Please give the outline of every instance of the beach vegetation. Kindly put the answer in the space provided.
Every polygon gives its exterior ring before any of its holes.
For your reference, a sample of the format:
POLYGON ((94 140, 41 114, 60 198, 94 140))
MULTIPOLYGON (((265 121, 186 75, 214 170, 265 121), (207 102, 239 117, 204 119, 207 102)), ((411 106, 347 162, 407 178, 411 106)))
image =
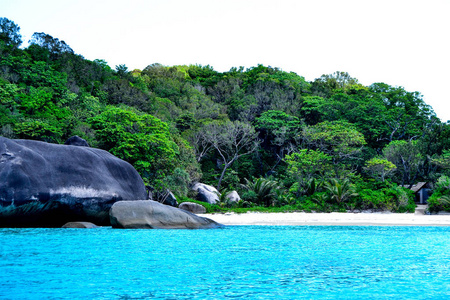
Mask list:
POLYGON ((438 179, 434 187, 434 191, 432 195, 428 200, 429 210, 430 212, 434 212, 445 211, 450 212, 450 177, 445 175, 441 175, 438 179))
POLYGON ((355 191, 354 187, 348 179, 339 179, 333 178, 325 182, 324 186, 326 190, 330 196, 330 200, 334 201, 338 204, 342 204, 351 198, 359 195, 355 191))
POLYGON ((279 197, 279 193, 282 188, 278 182, 270 178, 257 178, 251 181, 245 178, 245 184, 241 185, 242 189, 245 191, 242 196, 242 198, 257 205, 269 207, 270 206, 274 206, 275 200, 279 197))

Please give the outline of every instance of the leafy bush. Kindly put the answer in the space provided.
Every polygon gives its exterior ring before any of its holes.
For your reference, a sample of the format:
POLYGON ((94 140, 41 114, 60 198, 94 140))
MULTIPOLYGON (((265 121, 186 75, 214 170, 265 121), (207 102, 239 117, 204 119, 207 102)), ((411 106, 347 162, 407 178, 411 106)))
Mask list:
POLYGON ((369 188, 365 188, 358 191, 358 202, 356 206, 360 209, 364 210, 368 210, 389 211, 402 213, 403 212, 414 212, 415 209, 414 196, 413 192, 409 190, 396 185, 390 185, 390 186, 379 189, 374 190, 369 188))
POLYGON ((427 201, 428 203, 428 208, 430 212, 434 212, 445 211, 450 212, 450 196, 447 194, 442 194, 444 193, 437 191, 439 192, 432 193, 434 194, 430 196, 427 201))
POLYGON ((450 177, 444 175, 440 177, 439 177, 435 185, 435 186, 434 190, 438 191, 442 191, 442 192, 446 191, 450 191, 450 177))
POLYGON ((297 204, 298 209, 307 212, 321 212, 325 213, 334 212, 346 212, 347 210, 343 203, 339 204, 331 200, 330 195, 326 192, 317 192, 312 195, 300 198, 297 204))
POLYGON ((428 203, 428 208, 430 212, 446 211, 450 212, 450 177, 443 175, 437 181, 434 188, 434 192, 427 201, 428 203))

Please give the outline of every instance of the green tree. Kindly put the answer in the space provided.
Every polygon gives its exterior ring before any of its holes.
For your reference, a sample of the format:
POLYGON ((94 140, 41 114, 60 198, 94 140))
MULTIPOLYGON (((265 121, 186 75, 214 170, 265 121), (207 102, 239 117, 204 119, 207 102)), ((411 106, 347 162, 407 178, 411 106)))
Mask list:
POLYGON ((121 65, 116 65, 115 69, 116 69, 117 74, 121 77, 127 77, 125 76, 129 73, 128 68, 125 64, 119 64, 121 65))
POLYGON ((255 120, 255 127, 262 139, 261 144, 263 148, 269 150, 272 154, 270 158, 272 167, 271 170, 272 172, 278 164, 284 159, 285 155, 293 151, 296 147, 296 139, 300 131, 303 124, 297 117, 289 115, 281 111, 270 110, 265 112, 255 120))
POLYGON ((365 167, 365 169, 371 176, 384 182, 387 176, 395 171, 397 167, 391 162, 388 160, 381 158, 379 158, 375 157, 366 162, 365 167))
MULTIPOLYGON (((287 172, 288 176, 295 179, 297 183, 296 187, 297 191, 296 190, 297 195, 304 193, 304 191, 308 190, 308 185, 310 185, 312 179, 322 179, 324 175, 332 170, 332 157, 318 150, 301 149, 299 151, 286 156, 285 161, 288 165, 287 172)), ((315 180, 314 185, 315 187, 315 180)))
POLYGON ((352 77, 346 72, 337 71, 332 74, 327 75, 323 75, 319 78, 315 79, 315 81, 311 83, 311 90, 313 94, 318 96, 327 98, 329 97, 338 90, 345 90, 347 87, 356 85, 358 84, 358 80, 352 77))
POLYGON ((187 71, 189 78, 196 82, 200 83, 202 86, 207 88, 215 85, 220 80, 221 76, 221 74, 213 69, 213 67, 209 65, 204 66, 200 65, 190 65, 187 70, 187 71))
POLYGON ((20 33, 20 27, 12 21, 6 18, 2 17, 0 19, 0 55, 6 47, 12 48, 16 48, 20 46, 22 42, 22 37, 20 33))
POLYGON ((409 92, 401 87, 393 87, 383 83, 374 83, 369 88, 372 93, 372 97, 383 103, 388 111, 383 116, 383 122, 387 127, 385 135, 383 138, 388 141, 410 139, 421 136, 425 127, 435 115, 431 107, 423 101, 422 96, 419 92, 409 92))
MULTIPOLYGON (((256 118, 255 123, 255 128, 262 133, 262 135, 268 139, 276 139, 278 135, 282 132, 287 132, 286 134, 290 135, 289 138, 293 138, 302 125, 302 123, 297 117, 289 115, 281 111, 269 110, 263 113, 262 113, 260 117, 256 118)), ((272 142, 277 143, 277 140, 272 142)))
POLYGON ((35 32, 32 36, 30 41, 30 45, 35 45, 39 46, 43 49, 47 50, 50 56, 50 59, 55 59, 59 57, 64 53, 69 53, 73 54, 74 52, 70 46, 63 41, 58 39, 59 38, 54 38, 48 34, 41 32, 35 32))
POLYGON ((400 176, 400 181, 401 185, 412 185, 420 175, 420 173, 422 170, 424 159, 420 151, 417 141, 391 141, 383 150, 383 156, 395 165, 400 176))
POLYGON ((320 178, 323 174, 331 169, 332 157, 322 152, 317 150, 302 149, 297 152, 287 155, 285 160, 288 165, 288 174, 295 177, 299 178, 305 181, 308 181, 313 178, 320 178))
POLYGON ((351 124, 344 121, 335 121, 331 122, 325 121, 326 122, 319 123, 313 126, 306 127, 303 132, 303 137, 306 143, 310 147, 321 151, 333 157, 333 163, 337 164, 347 159, 351 159, 361 152, 361 148, 366 143, 363 135, 351 124))
POLYGON ((197 132, 198 135, 195 141, 198 144, 194 147, 197 149, 197 156, 199 160, 211 149, 214 149, 217 153, 222 161, 223 167, 220 176, 218 180, 217 189, 220 190, 222 180, 228 168, 232 166, 234 162, 244 155, 248 155, 256 150, 258 146, 257 139, 257 134, 251 125, 237 121, 233 122, 228 121, 224 122, 212 122, 207 124, 200 128, 197 132), (203 151, 199 155, 199 148, 203 151))
POLYGON ((36 139, 50 142, 61 143, 67 137, 70 125, 69 121, 72 114, 70 110, 59 103, 53 103, 59 99, 54 96, 53 89, 44 87, 40 88, 29 87, 28 93, 23 93, 19 94, 20 103, 17 107, 21 113, 22 117, 14 126, 14 133, 20 138, 29 139, 36 139))
POLYGON ((450 149, 448 150, 444 150, 441 155, 432 159, 432 163, 442 168, 442 169, 449 170, 450 168, 450 149))
POLYGON ((177 156, 179 152, 179 148, 173 140, 170 134, 168 125, 160 120, 150 115, 141 113, 133 109, 125 107, 120 108, 118 107, 108 106, 102 113, 97 116, 90 119, 91 126, 95 131, 95 135, 100 147, 125 160, 132 164, 142 176, 145 182, 157 187, 162 184, 161 180, 172 173, 177 163, 177 156))
POLYGON ((376 149, 381 149, 388 141, 384 139, 390 130, 384 121, 380 121, 380 116, 387 116, 387 109, 379 97, 375 98, 369 90, 365 86, 357 89, 353 89, 347 93, 343 92, 339 92, 334 94, 328 98, 324 98, 316 96, 312 97, 304 97, 302 106, 299 113, 305 120, 308 125, 313 125, 325 121, 345 121, 354 125, 355 128, 363 134, 366 141, 369 146, 376 149))
POLYGON ((3 125, 14 123, 17 118, 17 103, 19 99, 18 95, 20 88, 15 84, 11 84, 4 80, 0 79, 0 127, 5 126, 3 125))

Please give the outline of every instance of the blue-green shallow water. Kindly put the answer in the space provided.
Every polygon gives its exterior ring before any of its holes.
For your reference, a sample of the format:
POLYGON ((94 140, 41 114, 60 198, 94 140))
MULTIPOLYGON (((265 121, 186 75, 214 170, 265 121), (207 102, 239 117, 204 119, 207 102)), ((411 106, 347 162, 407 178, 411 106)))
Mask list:
POLYGON ((448 299, 450 295, 450 229, 446 227, 351 227, 329 226, 319 227, 297 226, 237 226, 214 230, 114 230, 110 228, 90 229, 0 229, 0 299, 257 299, 448 299))

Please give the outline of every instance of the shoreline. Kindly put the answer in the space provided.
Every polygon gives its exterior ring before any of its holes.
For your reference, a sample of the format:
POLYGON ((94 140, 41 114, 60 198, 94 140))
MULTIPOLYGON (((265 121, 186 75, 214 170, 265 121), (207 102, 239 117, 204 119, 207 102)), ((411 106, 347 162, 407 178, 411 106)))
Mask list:
POLYGON ((197 216, 205 217, 224 225, 255 225, 278 226, 450 226, 450 215, 427 215, 411 213, 340 213, 336 212, 328 213, 307 213, 303 212, 281 213, 270 213, 248 212, 243 214, 233 213, 226 213, 200 214, 197 216))

